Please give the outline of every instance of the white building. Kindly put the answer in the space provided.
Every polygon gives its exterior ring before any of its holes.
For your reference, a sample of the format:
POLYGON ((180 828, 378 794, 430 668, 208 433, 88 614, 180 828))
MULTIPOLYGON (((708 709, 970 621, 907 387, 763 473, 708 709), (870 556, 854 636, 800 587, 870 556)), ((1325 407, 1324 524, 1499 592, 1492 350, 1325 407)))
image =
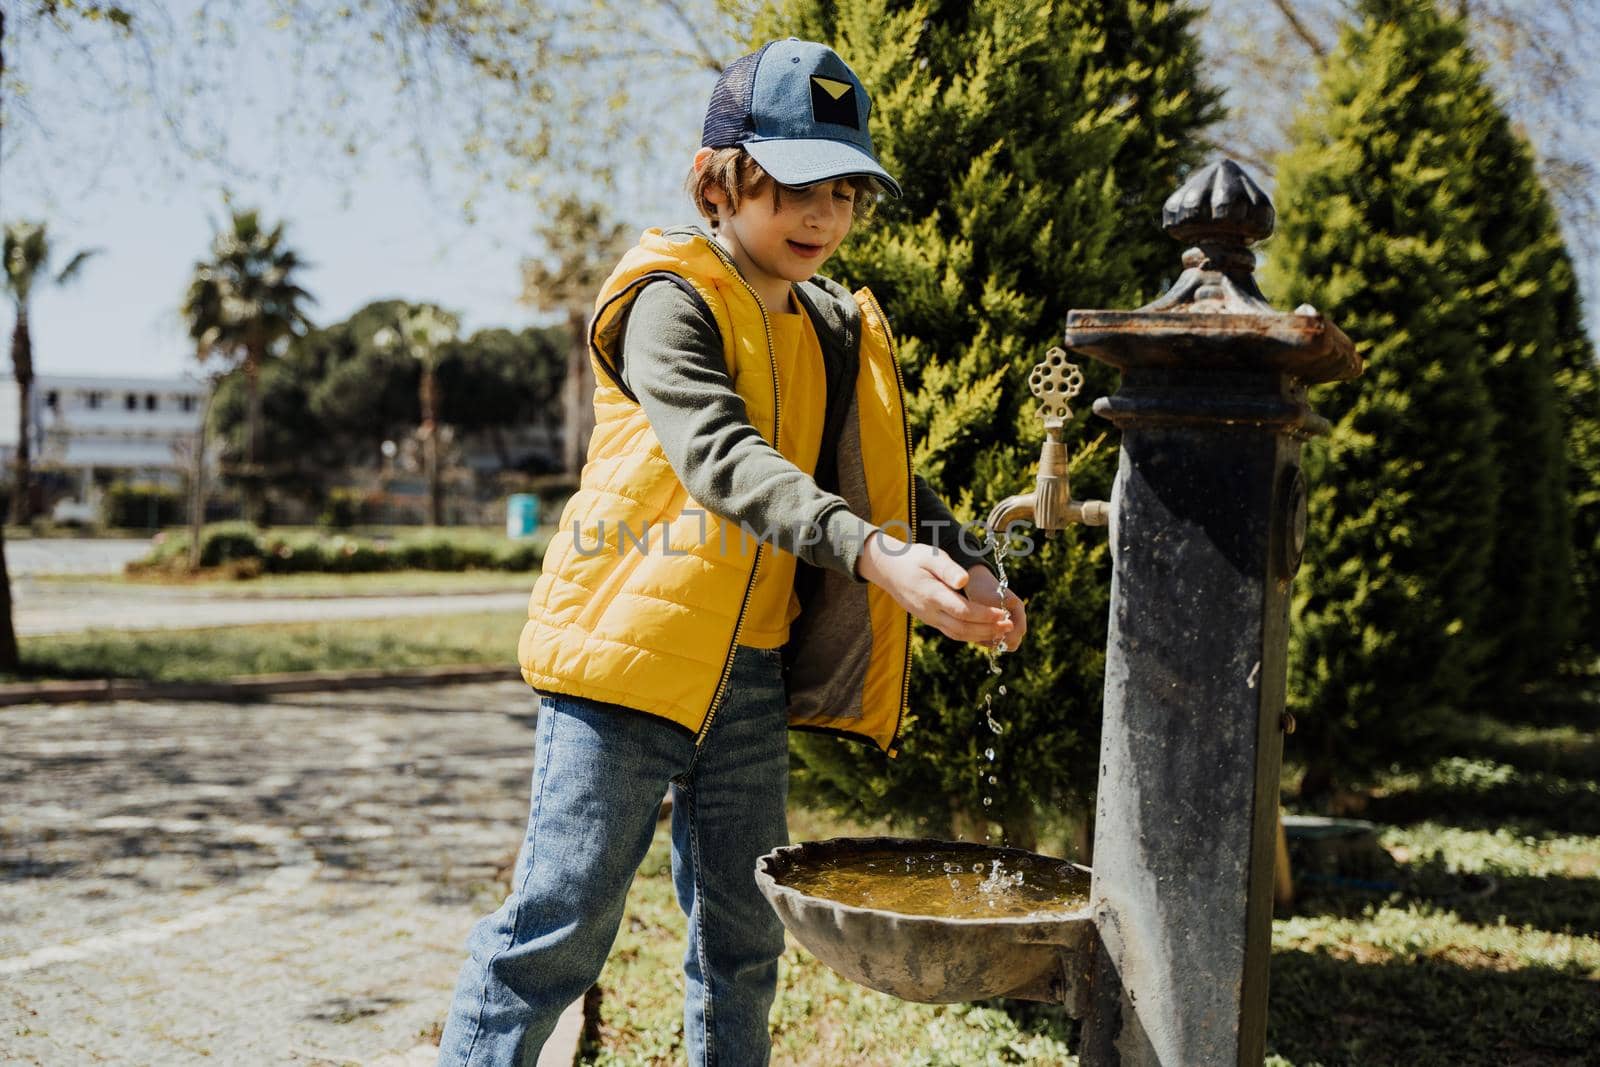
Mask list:
MULTIPOLYGON (((96 486, 111 480, 139 481, 179 486, 190 468, 204 408, 205 388, 202 383, 181 378, 158 378, 38 375, 31 393, 32 463, 38 471, 68 474, 77 502, 97 504, 96 486)), ((19 426, 18 389, 13 378, 0 379, 0 458, 8 468, 16 450, 19 426)))

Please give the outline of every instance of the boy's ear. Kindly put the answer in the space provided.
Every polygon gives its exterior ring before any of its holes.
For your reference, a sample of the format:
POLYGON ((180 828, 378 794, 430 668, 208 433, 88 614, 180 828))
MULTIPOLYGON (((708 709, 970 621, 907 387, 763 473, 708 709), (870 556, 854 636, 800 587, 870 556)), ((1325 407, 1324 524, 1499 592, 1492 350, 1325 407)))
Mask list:
POLYGON ((712 155, 714 151, 711 147, 701 147, 696 151, 693 161, 693 168, 696 173, 700 172, 703 168, 706 162, 712 155))

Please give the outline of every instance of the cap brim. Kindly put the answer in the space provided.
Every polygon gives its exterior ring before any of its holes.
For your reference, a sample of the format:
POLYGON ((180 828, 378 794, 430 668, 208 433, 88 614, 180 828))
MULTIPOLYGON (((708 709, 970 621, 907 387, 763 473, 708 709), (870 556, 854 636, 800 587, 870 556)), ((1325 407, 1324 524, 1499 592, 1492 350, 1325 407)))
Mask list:
POLYGON ((899 198, 902 194, 900 186, 871 156, 854 145, 844 142, 825 139, 775 139, 771 140, 748 140, 741 145, 761 167, 778 182, 785 185, 802 186, 845 177, 866 176, 878 180, 892 196, 899 198))

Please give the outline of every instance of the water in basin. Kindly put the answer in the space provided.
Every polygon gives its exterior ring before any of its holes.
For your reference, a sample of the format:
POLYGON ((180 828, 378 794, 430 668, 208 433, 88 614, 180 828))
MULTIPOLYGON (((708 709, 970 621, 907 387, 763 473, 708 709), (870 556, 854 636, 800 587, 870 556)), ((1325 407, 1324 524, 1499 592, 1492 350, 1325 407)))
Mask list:
POLYGON ((865 849, 825 859, 785 873, 780 882, 807 895, 845 904, 907 914, 955 918, 1017 918, 1075 911, 1088 900, 1089 872, 1066 862, 1032 854, 976 848, 941 849, 931 842, 927 848, 909 852, 903 849, 865 849))

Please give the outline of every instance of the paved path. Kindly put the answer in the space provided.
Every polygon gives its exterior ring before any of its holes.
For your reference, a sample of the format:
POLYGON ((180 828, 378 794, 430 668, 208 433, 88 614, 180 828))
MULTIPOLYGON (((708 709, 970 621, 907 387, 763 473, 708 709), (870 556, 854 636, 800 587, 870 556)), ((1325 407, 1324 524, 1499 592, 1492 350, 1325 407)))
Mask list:
POLYGON ((258 705, 128 703, 0 708, 0 1064, 374 1064, 414 1051, 444 1014, 470 924, 496 905, 527 814, 534 702, 524 685, 506 684, 288 697, 258 705))
POLYGON ((37 574, 121 574, 125 564, 148 553, 151 543, 148 539, 95 539, 42 538, 22 540, 6 540, 5 555, 8 574, 13 577, 37 574))
POLYGON ((21 578, 13 583, 13 619, 16 632, 24 636, 77 632, 97 628, 140 630, 483 612, 500 612, 519 617, 527 610, 528 591, 511 591, 498 593, 302 598, 225 598, 210 590, 116 584, 47 582, 21 578))

